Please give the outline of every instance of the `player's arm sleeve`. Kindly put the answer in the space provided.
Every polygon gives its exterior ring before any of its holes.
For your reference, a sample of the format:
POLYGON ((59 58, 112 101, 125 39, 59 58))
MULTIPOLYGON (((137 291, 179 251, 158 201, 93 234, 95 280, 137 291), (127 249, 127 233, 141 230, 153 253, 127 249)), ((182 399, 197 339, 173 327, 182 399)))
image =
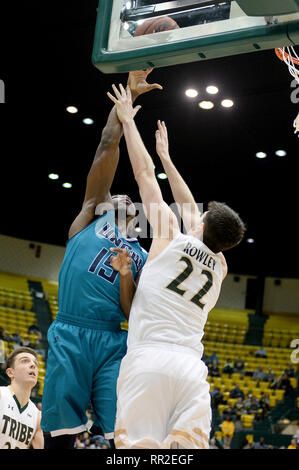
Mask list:
POLYGON ((44 441, 43 432, 40 426, 41 418, 41 413, 39 412, 37 427, 36 431, 32 440, 32 447, 35 449, 44 449, 44 441))
POLYGON ((87 177, 86 190, 82 208, 80 212, 72 224, 69 231, 69 239, 92 222, 95 214, 95 209, 99 203, 107 203, 112 209, 112 203, 110 194, 110 190, 116 171, 119 159, 119 142, 122 135, 122 126, 118 119, 115 106, 114 106, 109 115, 107 123, 102 133, 101 140, 96 152, 94 159, 87 177))

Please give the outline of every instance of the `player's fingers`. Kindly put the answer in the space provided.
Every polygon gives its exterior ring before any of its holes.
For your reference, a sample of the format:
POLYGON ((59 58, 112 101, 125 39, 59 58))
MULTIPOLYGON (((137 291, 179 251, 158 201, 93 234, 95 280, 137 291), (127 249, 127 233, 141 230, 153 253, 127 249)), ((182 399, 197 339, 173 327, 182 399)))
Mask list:
POLYGON ((117 98, 119 99, 121 98, 121 94, 119 92, 117 88, 113 83, 112 86, 112 87, 117 98))
POLYGON ((126 90, 127 97, 131 100, 132 96, 130 87, 128 86, 130 85, 127 85, 126 90))
POLYGON ((134 110, 134 114, 135 116, 140 109, 141 109, 141 105, 139 105, 135 107, 134 110))
POLYGON ((163 88, 162 86, 156 83, 154 84, 149 84, 149 88, 148 89, 149 91, 155 89, 157 89, 162 90, 163 88))
POLYGON ((164 121, 162 121, 162 126, 165 133, 167 137, 167 134, 168 136, 167 129, 166 125, 164 121))
POLYGON ((118 101, 110 92, 107 92, 107 95, 115 104, 119 102, 118 101))
POLYGON ((127 95, 127 93, 122 84, 119 84, 119 86, 121 93, 122 97, 126 97, 127 95))
POLYGON ((110 248, 110 251, 114 252, 121 253, 124 251, 128 251, 127 250, 118 248, 110 248))

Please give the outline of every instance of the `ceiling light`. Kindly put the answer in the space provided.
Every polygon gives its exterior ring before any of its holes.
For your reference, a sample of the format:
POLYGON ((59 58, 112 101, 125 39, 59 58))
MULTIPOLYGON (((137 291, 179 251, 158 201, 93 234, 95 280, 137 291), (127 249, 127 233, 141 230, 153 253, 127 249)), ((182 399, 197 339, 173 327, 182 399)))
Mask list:
POLYGON ((199 107, 202 107, 200 108, 208 110, 214 108, 214 103, 210 101, 202 101, 199 103, 199 107))
POLYGON ((48 175, 49 179, 56 180, 59 178, 59 175, 54 173, 51 173, 48 175))
POLYGON ((218 87, 214 86, 208 86, 206 89, 207 93, 212 94, 217 94, 219 91, 218 87))
POLYGON ((247 243, 252 243, 250 244, 254 243, 254 239, 252 238, 248 238, 247 241, 247 243))
POLYGON ((256 157, 262 159, 262 158, 266 158, 267 156, 268 155, 264 152, 257 152, 256 155, 256 157))
POLYGON ((68 112, 72 114, 74 114, 78 112, 78 108, 74 106, 69 106, 66 108, 67 112, 68 112))
POLYGON ((186 96, 190 97, 191 98, 198 96, 198 91, 194 89, 187 89, 185 92, 186 96))
POLYGON ((275 152, 276 155, 280 157, 286 156, 287 154, 287 152, 283 150, 279 150, 275 152))
POLYGON ((71 188, 72 186, 72 184, 67 182, 66 182, 61 185, 65 188, 71 188))
POLYGON ((90 125, 94 123, 94 121, 90 118, 85 118, 84 120, 83 118, 83 123, 87 125, 90 125))
POLYGON ((160 179, 163 180, 167 179, 167 175, 164 173, 160 173, 156 176, 160 179))
POLYGON ((224 99, 223 101, 222 99, 221 105, 226 108, 229 108, 233 106, 234 104, 234 102, 230 99, 224 99))

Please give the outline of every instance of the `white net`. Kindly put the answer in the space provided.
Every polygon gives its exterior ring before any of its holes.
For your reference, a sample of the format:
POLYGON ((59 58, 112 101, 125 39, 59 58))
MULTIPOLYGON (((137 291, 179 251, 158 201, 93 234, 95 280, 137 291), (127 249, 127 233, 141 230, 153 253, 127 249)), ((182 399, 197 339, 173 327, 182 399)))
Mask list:
MULTIPOLYGON (((299 85, 299 69, 297 68, 299 64, 299 59, 298 55, 295 50, 294 47, 290 46, 291 47, 284 47, 279 49, 282 55, 282 58, 285 63, 288 67, 289 71, 292 76, 297 82, 299 85)), ((295 129, 294 134, 299 133, 299 113, 298 115, 294 121, 294 125, 293 123, 295 129)))

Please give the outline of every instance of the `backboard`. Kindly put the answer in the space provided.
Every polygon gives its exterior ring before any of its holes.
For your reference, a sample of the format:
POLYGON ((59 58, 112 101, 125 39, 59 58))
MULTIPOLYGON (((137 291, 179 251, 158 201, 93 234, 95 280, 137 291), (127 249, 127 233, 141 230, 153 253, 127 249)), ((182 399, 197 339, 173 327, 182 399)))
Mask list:
POLYGON ((104 73, 118 73, 141 69, 167 66, 275 48, 275 47, 292 46, 299 44, 299 0, 220 0, 180 0, 176 1, 130 0, 100 0, 98 9, 92 57, 93 64, 104 73), (162 16, 171 18, 179 24, 179 29, 170 30, 134 37, 135 29, 150 18, 155 19, 162 16))

